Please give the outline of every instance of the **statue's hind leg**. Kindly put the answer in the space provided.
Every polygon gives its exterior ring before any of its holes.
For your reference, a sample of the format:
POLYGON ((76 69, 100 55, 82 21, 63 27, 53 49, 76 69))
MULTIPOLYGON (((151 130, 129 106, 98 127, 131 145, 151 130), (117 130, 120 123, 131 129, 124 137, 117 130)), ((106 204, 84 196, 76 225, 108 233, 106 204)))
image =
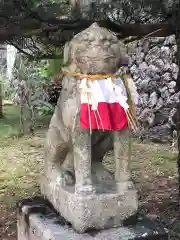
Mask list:
POLYGON ((45 148, 45 164, 44 168, 46 177, 53 180, 62 181, 68 181, 72 182, 73 181, 73 177, 69 170, 65 168, 65 165, 63 168, 63 164, 66 160, 70 151, 70 148, 68 143, 69 142, 64 140, 58 128, 52 125, 51 125, 48 131, 46 139, 45 148))

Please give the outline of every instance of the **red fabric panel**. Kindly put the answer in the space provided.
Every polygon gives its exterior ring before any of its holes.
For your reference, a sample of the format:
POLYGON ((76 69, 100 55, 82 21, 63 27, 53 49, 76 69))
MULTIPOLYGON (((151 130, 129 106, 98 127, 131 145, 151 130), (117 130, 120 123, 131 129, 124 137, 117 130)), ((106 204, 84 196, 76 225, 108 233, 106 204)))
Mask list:
POLYGON ((90 129, 89 113, 90 111, 91 125, 91 129, 101 129, 114 131, 115 130, 120 130, 128 127, 128 120, 125 111, 120 105, 119 103, 107 103, 103 102, 98 104, 98 110, 93 110, 91 109, 91 105, 87 106, 89 105, 86 103, 82 103, 80 107, 80 124, 82 128, 86 128, 90 129), (101 117, 101 121, 99 117, 99 116, 101 117), (99 111, 99 115, 98 115, 98 113, 99 111), (89 111, 88 110, 89 107, 89 111))

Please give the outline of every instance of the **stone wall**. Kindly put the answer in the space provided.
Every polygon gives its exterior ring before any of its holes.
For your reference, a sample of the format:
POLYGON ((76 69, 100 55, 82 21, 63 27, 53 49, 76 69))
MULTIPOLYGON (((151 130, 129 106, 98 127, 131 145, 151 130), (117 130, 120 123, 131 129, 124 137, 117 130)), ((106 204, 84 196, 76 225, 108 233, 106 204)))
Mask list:
POLYGON ((174 35, 164 38, 151 38, 138 41, 128 44, 127 49, 128 55, 130 56, 131 60, 129 65, 129 69, 133 77, 136 84, 141 97, 138 109, 138 113, 139 119, 142 124, 141 135, 147 136, 152 140, 157 140, 162 142, 166 142, 169 140, 172 133, 172 129, 174 124, 172 118, 176 111, 176 104, 178 101, 180 93, 175 93, 176 82, 178 71, 178 67, 175 62, 175 56, 177 49, 176 43, 174 35))
POLYGON ((5 73, 7 64, 6 60, 7 58, 7 50, 6 45, 0 45, 0 70, 2 74, 2 72, 5 73))

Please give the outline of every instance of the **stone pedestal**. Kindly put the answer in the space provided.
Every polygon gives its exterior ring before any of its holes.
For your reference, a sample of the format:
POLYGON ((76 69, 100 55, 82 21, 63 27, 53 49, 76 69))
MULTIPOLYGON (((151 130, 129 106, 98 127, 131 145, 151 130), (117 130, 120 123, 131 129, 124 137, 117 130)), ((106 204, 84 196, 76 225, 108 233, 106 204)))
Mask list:
MULTIPOLYGON (((56 179, 48 179, 45 175, 41 181, 41 192, 52 204, 57 211, 67 220, 71 223, 73 227, 77 232, 82 233, 89 229, 105 229, 109 228, 122 226, 124 221, 133 216, 136 215, 138 206, 137 191, 134 186, 125 182, 119 187, 120 183, 117 184, 114 179, 104 179, 99 180, 99 184, 93 184, 94 191, 85 194, 81 193, 76 193, 75 189, 75 185, 63 185, 61 181, 56 179)), ((55 174, 52 175, 57 176, 57 174, 53 173, 55 174)))
POLYGON ((116 131, 112 133, 113 137, 115 169, 115 176, 106 169, 101 162, 96 159, 97 157, 92 158, 92 152, 98 152, 93 149, 91 145, 91 137, 87 131, 79 132, 74 133, 74 148, 72 153, 68 155, 73 163, 68 165, 74 165, 74 171, 71 171, 71 175, 74 176, 74 181, 67 180, 69 176, 67 173, 67 158, 65 159, 66 167, 59 167, 58 167, 57 163, 51 166, 50 163, 46 164, 44 175, 41 180, 41 191, 42 195, 51 202, 54 207, 67 221, 71 223, 73 228, 79 233, 83 233, 89 229, 95 229, 99 230, 123 226, 123 222, 137 213, 138 203, 137 191, 131 180, 130 163, 131 144, 129 130, 125 129, 120 131, 116 131))
POLYGON ((131 225, 126 227, 112 228, 107 230, 95 231, 89 230, 87 233, 81 234, 76 233, 71 227, 71 225, 66 222, 63 217, 58 214, 51 206, 48 202, 40 198, 39 199, 25 200, 19 203, 18 212, 18 240, 62 240, 68 240, 66 239, 75 240, 94 240, 92 239, 101 240, 135 240, 139 239, 144 240, 164 240, 168 239, 168 233, 167 229, 163 227, 160 223, 152 221, 148 219, 139 219, 135 225, 131 225))

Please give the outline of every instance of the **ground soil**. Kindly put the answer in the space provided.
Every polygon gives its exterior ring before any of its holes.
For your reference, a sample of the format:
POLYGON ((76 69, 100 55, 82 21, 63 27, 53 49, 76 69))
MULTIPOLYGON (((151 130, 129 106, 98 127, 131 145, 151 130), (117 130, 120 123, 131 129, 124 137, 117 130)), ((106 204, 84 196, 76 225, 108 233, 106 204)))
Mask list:
MULTIPOLYGON (((31 136, 27 135, 23 137, 17 137, 17 129, 14 129, 14 121, 7 121, 6 119, 0 122, 0 205, 0 240, 16 240, 16 204, 20 199, 25 198, 39 194, 39 178, 42 174, 43 158, 43 150, 46 128, 36 132, 35 136, 31 136)), ((140 207, 140 212, 154 219, 157 218, 169 227, 170 231, 170 239, 180 239, 180 217, 178 201, 178 192, 176 166, 177 152, 169 145, 161 145, 150 143, 151 142, 142 143, 138 140, 134 140, 133 145, 132 158, 132 162, 131 166, 134 180, 139 193, 140 207)), ((114 171, 114 165, 111 152, 109 153, 104 163, 111 171, 114 171)), ((16 118, 18 122, 17 115, 16 118)))

